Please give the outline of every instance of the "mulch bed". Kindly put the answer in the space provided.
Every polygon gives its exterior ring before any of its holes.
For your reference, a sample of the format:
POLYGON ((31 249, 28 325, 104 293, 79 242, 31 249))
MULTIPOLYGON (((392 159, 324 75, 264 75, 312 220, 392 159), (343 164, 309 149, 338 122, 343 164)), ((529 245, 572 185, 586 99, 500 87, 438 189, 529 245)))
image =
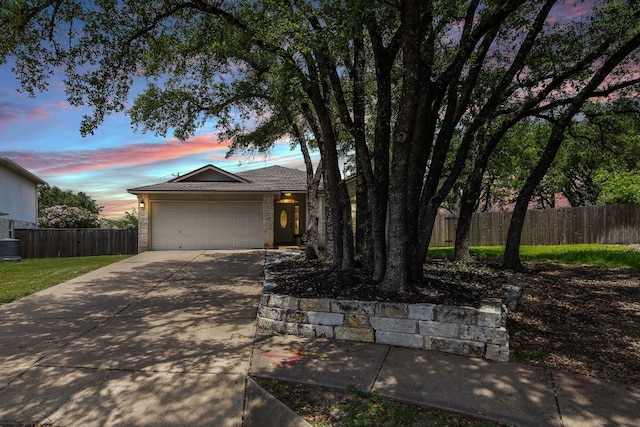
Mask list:
POLYGON ((271 265, 270 269, 274 275, 277 286, 273 289, 274 293, 306 298, 327 298, 372 301, 415 303, 427 303, 479 307, 483 298, 500 298, 502 294, 502 286, 512 273, 498 268, 496 264, 461 264, 439 259, 424 265, 425 283, 416 285, 412 291, 386 293, 378 290, 374 281, 361 269, 346 271, 336 270, 321 261, 307 261, 296 259, 277 262, 271 265))

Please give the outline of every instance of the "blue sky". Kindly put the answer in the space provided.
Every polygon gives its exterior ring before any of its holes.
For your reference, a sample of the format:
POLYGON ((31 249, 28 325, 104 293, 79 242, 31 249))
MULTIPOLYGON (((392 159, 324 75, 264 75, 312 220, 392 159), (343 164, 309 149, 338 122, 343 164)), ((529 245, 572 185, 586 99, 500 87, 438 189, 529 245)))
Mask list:
POLYGON ((82 137, 79 131, 80 120, 90 109, 72 107, 66 102, 63 84, 54 78, 48 91, 37 95, 35 99, 17 91, 19 83, 11 72, 11 64, 0 65, 0 155, 9 158, 43 179, 50 185, 66 190, 86 192, 102 206, 104 216, 118 218, 137 205, 135 196, 127 193, 126 189, 142 185, 163 182, 210 163, 229 171, 234 172, 278 164, 282 166, 305 169, 299 149, 291 151, 288 142, 278 143, 269 157, 255 157, 251 159, 238 155, 225 159, 228 143, 218 139, 215 127, 200 130, 197 135, 183 142, 169 136, 162 138, 150 133, 133 132, 128 116, 123 114, 110 116, 94 135, 82 137))

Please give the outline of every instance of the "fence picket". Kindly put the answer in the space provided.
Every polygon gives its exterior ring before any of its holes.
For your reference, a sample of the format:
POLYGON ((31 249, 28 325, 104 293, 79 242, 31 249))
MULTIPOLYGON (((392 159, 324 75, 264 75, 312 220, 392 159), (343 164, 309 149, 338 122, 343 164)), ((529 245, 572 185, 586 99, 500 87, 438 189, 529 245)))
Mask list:
POLYGON ((138 235, 137 230, 130 229, 126 230, 118 229, 15 229, 15 237, 20 240, 21 258, 46 258, 65 257, 111 255, 119 254, 128 255, 137 253, 137 241, 138 235))
MULTIPOLYGON (((633 205, 614 205, 532 210, 527 212, 522 233, 522 245, 555 245, 589 243, 612 244, 640 244, 640 204, 633 205)), ((473 246, 499 246, 505 244, 512 212, 508 211, 498 212, 477 212, 473 216, 469 243, 473 246)), ((457 216, 449 214, 437 216, 430 246, 435 247, 453 246, 455 239, 455 228, 457 216)))

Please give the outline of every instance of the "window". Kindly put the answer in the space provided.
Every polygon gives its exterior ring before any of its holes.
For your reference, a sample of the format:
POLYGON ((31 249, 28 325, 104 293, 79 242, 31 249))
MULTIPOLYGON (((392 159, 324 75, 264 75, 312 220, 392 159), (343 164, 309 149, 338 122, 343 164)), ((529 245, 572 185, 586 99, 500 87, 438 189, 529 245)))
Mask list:
POLYGON ((300 235, 300 208, 297 204, 294 208, 294 234, 298 235, 299 233, 300 235))

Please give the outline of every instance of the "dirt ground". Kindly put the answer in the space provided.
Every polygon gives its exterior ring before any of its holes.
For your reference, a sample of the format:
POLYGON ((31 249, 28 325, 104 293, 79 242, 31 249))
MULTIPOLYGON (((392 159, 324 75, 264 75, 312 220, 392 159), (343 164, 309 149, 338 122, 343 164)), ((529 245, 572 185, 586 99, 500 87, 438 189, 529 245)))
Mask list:
MULTIPOLYGON (((640 271, 627 269, 525 262, 526 271, 523 275, 525 286, 516 309, 509 313, 507 326, 510 334, 511 360, 542 367, 575 372, 620 382, 640 384, 640 271)), ((497 261, 468 264, 458 264, 443 260, 431 260, 425 267, 426 284, 409 293, 395 294, 382 294, 376 291, 374 283, 361 272, 355 271, 347 275, 329 269, 317 263, 286 261, 274 264, 272 269, 278 286, 273 292, 308 297, 322 297, 411 302, 427 302, 477 306, 482 298, 501 296, 501 287, 512 273, 500 269, 497 261)))
POLYGON ((640 272, 628 269, 562 265, 551 263, 529 263, 524 278, 527 285, 522 293, 517 308, 509 314, 508 321, 512 359, 537 366, 576 372, 620 382, 640 384, 640 272))

